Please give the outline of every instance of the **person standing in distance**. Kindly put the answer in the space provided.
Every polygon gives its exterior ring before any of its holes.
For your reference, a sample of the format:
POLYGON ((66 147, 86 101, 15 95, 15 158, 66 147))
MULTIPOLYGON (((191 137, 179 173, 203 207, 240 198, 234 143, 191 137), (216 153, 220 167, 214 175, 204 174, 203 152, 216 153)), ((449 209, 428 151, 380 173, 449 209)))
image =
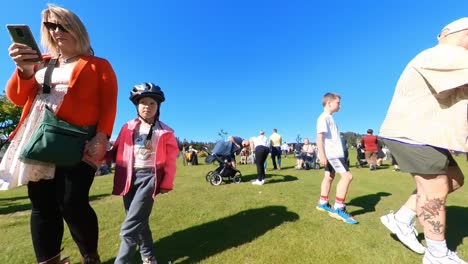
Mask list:
POLYGON ((265 182, 265 162, 268 156, 270 150, 268 138, 264 135, 265 133, 262 129, 259 136, 251 138, 249 143, 251 151, 255 153, 255 162, 257 170, 257 179, 251 183, 254 185, 263 185, 265 182))
POLYGON ((378 148, 378 142, 377 138, 374 134, 373 136, 373 132, 372 128, 367 130, 367 135, 362 137, 361 141, 361 145, 364 147, 365 153, 365 157, 369 165, 370 170, 373 171, 377 169, 378 148))
POLYGON ((281 158, 282 152, 281 148, 282 144, 282 139, 281 135, 277 133, 277 129, 275 127, 272 134, 269 139, 270 139, 271 153, 271 157, 273 165, 273 170, 277 169, 281 170, 281 158))

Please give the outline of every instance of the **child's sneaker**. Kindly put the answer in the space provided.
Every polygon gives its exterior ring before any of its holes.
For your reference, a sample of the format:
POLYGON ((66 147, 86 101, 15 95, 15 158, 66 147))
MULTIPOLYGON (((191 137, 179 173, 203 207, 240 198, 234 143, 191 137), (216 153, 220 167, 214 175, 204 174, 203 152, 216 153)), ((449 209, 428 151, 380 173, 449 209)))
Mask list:
POLYGON ((344 208, 340 208, 332 209, 329 213, 330 216, 334 218, 342 221, 349 224, 356 224, 359 222, 353 218, 346 210, 346 207, 342 207, 344 208))
POLYGON ((447 255, 442 257, 436 257, 429 252, 427 249, 423 258, 423 264, 467 264, 467 262, 466 262, 457 256, 456 252, 455 252, 448 250, 447 255))
POLYGON ((329 203, 324 203, 326 204, 317 204, 316 209, 320 211, 327 212, 331 212, 332 210, 332 209, 329 203))

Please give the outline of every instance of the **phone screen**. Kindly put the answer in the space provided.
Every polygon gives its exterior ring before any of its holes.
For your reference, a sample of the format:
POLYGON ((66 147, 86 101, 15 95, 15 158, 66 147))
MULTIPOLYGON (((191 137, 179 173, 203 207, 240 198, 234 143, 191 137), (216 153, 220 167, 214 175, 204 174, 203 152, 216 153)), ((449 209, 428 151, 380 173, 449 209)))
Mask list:
POLYGON ((11 40, 16 43, 19 43, 24 44, 30 47, 36 51, 39 56, 38 58, 32 59, 27 59, 23 61, 34 62, 42 61, 42 58, 40 50, 28 25, 12 25, 10 24, 6 26, 10 34, 11 40))

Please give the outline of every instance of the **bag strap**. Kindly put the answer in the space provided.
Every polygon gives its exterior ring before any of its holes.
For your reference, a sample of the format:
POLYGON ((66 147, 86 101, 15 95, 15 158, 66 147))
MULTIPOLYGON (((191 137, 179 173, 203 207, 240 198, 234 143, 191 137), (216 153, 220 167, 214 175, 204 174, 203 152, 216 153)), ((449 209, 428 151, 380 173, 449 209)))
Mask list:
MULTIPOLYGON (((47 94, 50 93, 51 87, 50 88, 51 83, 51 79, 52 73, 58 60, 58 56, 57 58, 52 58, 49 62, 47 66, 44 78, 44 84, 42 85, 43 93, 47 94)), ((0 140, 0 150, 9 142, 8 138, 7 140, 0 140)))
POLYGON ((59 57, 50 59, 46 69, 44 78, 44 82, 42 86, 43 92, 45 94, 49 94, 51 90, 50 84, 51 86, 51 81, 52 73, 57 63, 58 59, 58 58, 59 57))
POLYGON ((3 147, 4 146, 10 141, 7 139, 5 140, 0 140, 0 151, 3 147))

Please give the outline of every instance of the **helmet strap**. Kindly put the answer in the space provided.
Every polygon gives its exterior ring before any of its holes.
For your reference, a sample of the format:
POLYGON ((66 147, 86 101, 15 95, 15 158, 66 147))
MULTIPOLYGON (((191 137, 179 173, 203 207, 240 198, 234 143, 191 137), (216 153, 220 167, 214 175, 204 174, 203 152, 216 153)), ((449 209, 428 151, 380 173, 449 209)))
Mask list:
MULTIPOLYGON (((152 122, 150 122, 146 119, 141 116, 138 110, 138 104, 137 106, 137 113, 138 117, 146 123, 150 125, 150 128, 147 136, 145 140, 144 145, 148 147, 151 146, 151 140, 155 124, 159 121, 159 110, 160 112, 159 106, 157 112, 154 117, 154 121, 152 122)), ((159 104, 160 106, 160 103, 159 104)))
POLYGON ((149 122, 138 113, 139 118, 144 122, 150 125, 150 128, 144 143, 145 146, 149 148, 151 145, 151 140, 155 124, 157 123, 157 120, 155 118, 154 122, 149 122))

